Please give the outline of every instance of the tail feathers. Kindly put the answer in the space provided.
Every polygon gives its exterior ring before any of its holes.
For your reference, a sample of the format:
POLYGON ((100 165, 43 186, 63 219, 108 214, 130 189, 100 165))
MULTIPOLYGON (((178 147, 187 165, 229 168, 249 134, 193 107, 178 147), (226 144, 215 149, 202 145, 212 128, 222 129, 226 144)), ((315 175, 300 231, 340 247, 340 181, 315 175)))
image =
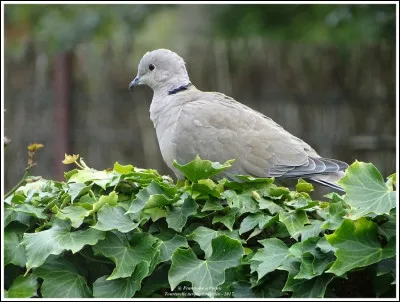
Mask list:
POLYGON ((321 184, 325 186, 326 186, 330 187, 336 190, 342 192, 340 193, 345 193, 344 189, 340 186, 334 183, 328 181, 315 178, 308 178, 310 181, 321 184))

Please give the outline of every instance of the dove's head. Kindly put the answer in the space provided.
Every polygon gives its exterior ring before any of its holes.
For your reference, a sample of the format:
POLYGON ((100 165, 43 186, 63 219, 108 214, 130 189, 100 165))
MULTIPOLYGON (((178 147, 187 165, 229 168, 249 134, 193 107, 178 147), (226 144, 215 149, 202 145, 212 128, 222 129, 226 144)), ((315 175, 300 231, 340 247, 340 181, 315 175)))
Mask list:
POLYGON ((189 84, 190 82, 186 69, 184 60, 178 55, 172 51, 167 49, 158 49, 146 53, 142 58, 138 66, 138 73, 136 77, 129 85, 129 90, 138 85, 148 85, 153 91, 162 90, 169 91, 181 86, 189 84))

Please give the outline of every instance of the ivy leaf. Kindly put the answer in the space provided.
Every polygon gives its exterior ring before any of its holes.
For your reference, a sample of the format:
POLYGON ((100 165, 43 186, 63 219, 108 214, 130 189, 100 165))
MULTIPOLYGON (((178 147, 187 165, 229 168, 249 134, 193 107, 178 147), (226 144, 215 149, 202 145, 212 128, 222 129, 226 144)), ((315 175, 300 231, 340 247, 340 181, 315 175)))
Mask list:
POLYGON ((90 229, 73 232, 70 232, 70 225, 63 221, 57 221, 50 229, 35 233, 25 233, 22 242, 26 249, 27 261, 26 265, 27 269, 41 266, 45 261, 49 255, 57 255, 66 250, 70 250, 75 253, 82 249, 86 245, 94 245, 100 240, 104 238, 104 233, 94 229, 90 229))
POLYGON ((139 222, 135 222, 130 219, 126 214, 125 216, 125 211, 122 207, 118 206, 110 206, 109 204, 105 204, 98 212, 98 217, 96 225, 92 227, 97 230, 104 231, 117 230, 123 233, 129 232, 136 228, 139 224, 139 222))
POLYGON ((389 214, 390 210, 396 206, 396 193, 388 188, 383 179, 382 176, 373 164, 355 161, 354 163, 347 168, 345 176, 338 182, 344 189, 347 192, 344 198, 345 202, 351 206, 350 218, 354 220, 371 213, 378 215, 385 214, 389 214))
POLYGON ((168 276, 169 282, 172 290, 174 290, 179 283, 183 281, 188 281, 192 283, 193 293, 198 296, 205 296, 213 297, 216 295, 217 287, 225 282, 225 270, 229 268, 238 266, 243 253, 243 248, 239 241, 230 238, 224 235, 212 240, 212 248, 213 252, 211 256, 205 260, 199 260, 196 256, 192 249, 179 249, 173 253, 171 267, 168 276))
POLYGON ((265 192, 264 196, 269 198, 273 200, 288 199, 289 199, 290 195, 290 191, 288 188, 284 187, 271 187, 265 192))
POLYGON ((172 239, 165 241, 162 242, 159 247, 160 249, 160 257, 159 262, 165 262, 163 261, 171 260, 170 259, 172 255, 178 248, 183 247, 187 248, 188 244, 186 238, 179 235, 175 235, 172 239))
POLYGON ((274 217, 270 216, 266 216, 261 213, 256 213, 258 214, 251 214, 244 218, 240 225, 239 231, 239 235, 247 232, 253 229, 257 226, 261 229, 274 217))
POLYGON ((214 224, 219 222, 223 224, 231 231, 233 231, 233 226, 236 220, 236 217, 239 213, 239 209, 228 209, 226 213, 221 215, 217 215, 213 217, 212 223, 214 224))
POLYGON ((280 271, 276 271, 272 273, 271 272, 271 276, 265 280, 263 284, 259 286, 255 286, 244 282, 243 281, 239 282, 235 281, 232 286, 233 296, 235 298, 279 298, 283 296, 282 289, 283 288, 287 278, 287 273, 280 271))
POLYGON ((129 164, 130 165, 122 165, 117 162, 114 165, 113 170, 121 174, 128 174, 134 171, 134 166, 129 164))
POLYGON ((320 239, 319 237, 313 237, 301 242, 297 243, 293 245, 289 248, 289 252, 301 261, 300 268, 298 274, 293 277, 296 279, 311 279, 324 273, 326 269, 335 259, 332 252, 327 254, 317 249, 317 245, 320 239))
POLYGON ((5 204, 4 207, 4 228, 5 228, 12 222, 17 222, 28 227, 30 226, 31 220, 32 217, 28 214, 14 211, 14 207, 10 207, 9 205, 5 204))
POLYGON ((148 262, 143 261, 138 263, 133 273, 130 277, 110 280, 107 276, 99 277, 93 284, 93 296, 96 298, 130 298, 141 288, 141 284, 142 280, 146 277, 149 271, 148 262))
POLYGON ((306 181, 302 179, 298 179, 298 183, 296 185, 296 191, 299 192, 310 192, 314 190, 314 188, 312 184, 307 182, 306 181))
POLYGON ((25 267, 26 263, 26 255, 25 248, 20 242, 20 237, 22 237, 23 232, 11 228, 7 228, 4 232, 4 265, 13 264, 21 267, 25 267))
POLYGON ((212 162, 208 160, 203 160, 197 155, 194 160, 186 164, 181 165, 174 160, 173 165, 176 168, 184 174, 186 178, 192 182, 196 182, 201 179, 206 179, 217 174, 222 171, 228 169, 235 160, 229 160, 225 162, 222 166, 219 162, 212 162))
POLYGON ((287 202, 285 202, 285 205, 289 206, 297 210, 305 209, 309 209, 314 207, 319 204, 318 201, 313 201, 310 199, 309 199, 301 197, 287 202))
POLYGON ((192 184, 191 187, 191 194, 192 198, 196 199, 202 197, 208 198, 210 196, 217 197, 215 198, 220 198, 223 191, 223 185, 221 184, 217 184, 210 179, 201 179, 197 182, 192 184))
POLYGON ((267 274, 275 270, 283 264, 285 260, 289 255, 288 248, 285 243, 280 240, 276 238, 271 238, 258 241, 265 247, 258 250, 254 256, 250 259, 251 265, 251 272, 257 271, 258 277, 258 281, 267 274))
POLYGON ((377 227, 375 223, 364 218, 354 221, 346 219, 338 229, 333 234, 325 236, 330 244, 337 249, 335 252, 336 260, 332 266, 327 272, 330 272, 340 276, 354 268, 364 267, 382 260, 388 258, 394 257, 396 253, 395 242, 394 238, 390 241, 386 247, 382 248, 380 244, 377 240, 377 227))
POLYGON ((39 286, 39 284, 36 276, 32 274, 28 274, 27 276, 18 276, 13 282, 8 290, 8 298, 29 298, 37 296, 37 290, 39 286))
POLYGON ((318 220, 311 220, 310 218, 310 224, 304 226, 302 230, 300 231, 301 237, 301 241, 304 241, 312 237, 317 237, 321 233, 323 229, 322 226, 324 223, 324 221, 318 220))
POLYGON ((84 277, 79 274, 76 269, 75 266, 64 258, 60 257, 50 256, 43 265, 34 269, 34 274, 42 278, 43 282, 41 289, 42 296, 45 298, 88 298, 92 296, 91 290, 90 290, 84 277))
POLYGON ((216 211, 223 210, 224 207, 222 206, 221 201, 222 200, 216 199, 211 198, 206 201, 201 211, 203 212, 208 211, 216 211))
POLYGON ((229 207, 233 209, 235 208, 239 209, 241 215, 245 213, 254 213, 258 212, 258 205, 257 201, 253 198, 254 192, 253 194, 253 190, 251 190, 238 194, 235 191, 231 190, 227 190, 220 195, 226 199, 229 207))
POLYGON ((339 201, 340 202, 333 202, 329 204, 328 212, 325 218, 325 222, 323 224, 323 228, 331 230, 335 230, 340 226, 343 221, 344 217, 348 214, 348 210, 344 207, 343 202, 339 201))
POLYGON ((279 213, 283 208, 272 201, 264 198, 261 198, 259 201, 259 205, 260 209, 267 209, 270 213, 272 215, 279 213))
POLYGON ((149 265, 156 254, 159 251, 153 246, 157 240, 156 238, 145 233, 134 233, 129 241, 126 235, 112 232, 107 232, 106 238, 96 244, 93 248, 96 255, 102 255, 112 260, 116 265, 116 266, 112 273, 107 279, 108 280, 130 277, 139 263, 145 261, 149 265))
POLYGON ((392 215, 389 215, 388 217, 388 221, 379 226, 378 227, 378 232, 384 236, 388 242, 392 238, 396 236, 397 227, 396 226, 396 217, 392 215))
POLYGON ((288 279, 282 291, 289 291, 293 292, 291 298, 323 298, 325 294, 326 289, 329 283, 333 280, 334 276, 330 274, 325 274, 309 280, 305 279, 294 279, 294 275, 289 275, 288 279))
POLYGON ((36 207, 30 204, 24 203, 26 204, 19 205, 13 208, 14 211, 16 212, 20 212, 25 213, 40 219, 45 219, 48 217, 43 213, 45 209, 44 207, 40 207, 38 206, 36 207))
POLYGON ((84 170, 79 170, 69 178, 68 183, 85 183, 90 182, 94 183, 98 185, 104 190, 106 190, 108 184, 110 184, 116 176, 115 174, 108 172, 103 171, 99 171, 92 169, 82 169, 84 170))
POLYGON ((171 194, 172 189, 153 180, 148 186, 139 191, 140 192, 136 195, 136 199, 132 203, 130 207, 126 213, 137 213, 143 209, 147 209, 151 208, 160 207, 174 203, 176 200, 175 196, 171 194))
POLYGON ((338 249, 336 248, 335 248, 330 244, 326 238, 327 237, 321 237, 317 244, 317 247, 324 253, 334 252, 338 249))
POLYGON ((171 211, 167 214, 166 220, 168 224, 168 227, 178 232, 181 232, 187 221, 188 217, 196 213, 198 206, 196 202, 189 196, 185 198, 183 195, 184 201, 181 207, 175 206, 173 206, 171 211))
POLYGON ((305 224, 309 223, 309 221, 306 212, 303 210, 293 212, 289 213, 284 213, 286 212, 282 211, 279 213, 279 221, 281 221, 286 227, 290 235, 296 240, 298 240, 298 238, 305 224))
POLYGON ((87 186, 83 183, 69 183, 68 186, 67 192, 71 197, 71 203, 73 203, 76 198, 80 195, 83 195, 89 192, 91 188, 91 184, 90 186, 87 186))
POLYGON ((158 219, 163 218, 167 216, 167 212, 165 209, 161 208, 153 208, 149 209, 146 209, 142 211, 149 216, 153 222, 157 221, 158 219))
POLYGON ((202 226, 198 226, 192 233, 187 236, 188 238, 197 242, 202 250, 205 252, 205 257, 207 258, 211 257, 213 251, 212 248, 212 240, 222 235, 228 236, 229 237, 233 239, 240 240, 240 239, 239 235, 237 231, 217 230, 210 229, 202 226))
POLYGON ((61 209, 56 208, 56 217, 62 220, 67 220, 67 219, 72 222, 71 223, 72 227, 77 228, 83 223, 85 217, 89 216, 90 211, 86 209, 81 206, 75 204, 75 205, 68 206, 61 209))
POLYGON ((118 201, 118 197, 116 192, 115 191, 111 191, 109 195, 102 195, 99 199, 99 200, 94 203, 93 202, 92 209, 89 214, 91 214, 95 213, 100 209, 106 204, 108 204, 112 206, 114 206, 116 205, 118 201))

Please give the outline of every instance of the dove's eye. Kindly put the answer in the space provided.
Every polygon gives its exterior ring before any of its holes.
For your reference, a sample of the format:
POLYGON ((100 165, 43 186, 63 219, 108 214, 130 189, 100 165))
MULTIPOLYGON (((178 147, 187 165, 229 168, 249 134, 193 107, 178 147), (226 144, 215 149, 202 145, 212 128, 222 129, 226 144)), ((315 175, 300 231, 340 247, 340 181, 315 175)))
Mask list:
POLYGON ((152 71, 155 69, 155 66, 152 64, 149 65, 149 70, 152 71))

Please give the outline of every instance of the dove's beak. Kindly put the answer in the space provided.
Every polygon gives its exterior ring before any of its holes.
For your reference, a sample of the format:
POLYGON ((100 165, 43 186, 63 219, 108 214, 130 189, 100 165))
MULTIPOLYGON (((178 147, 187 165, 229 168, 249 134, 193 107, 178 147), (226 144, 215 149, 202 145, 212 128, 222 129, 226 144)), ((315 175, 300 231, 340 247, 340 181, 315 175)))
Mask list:
POLYGON ((129 91, 132 91, 132 88, 140 84, 140 77, 136 77, 133 81, 130 82, 129 87, 129 91))

